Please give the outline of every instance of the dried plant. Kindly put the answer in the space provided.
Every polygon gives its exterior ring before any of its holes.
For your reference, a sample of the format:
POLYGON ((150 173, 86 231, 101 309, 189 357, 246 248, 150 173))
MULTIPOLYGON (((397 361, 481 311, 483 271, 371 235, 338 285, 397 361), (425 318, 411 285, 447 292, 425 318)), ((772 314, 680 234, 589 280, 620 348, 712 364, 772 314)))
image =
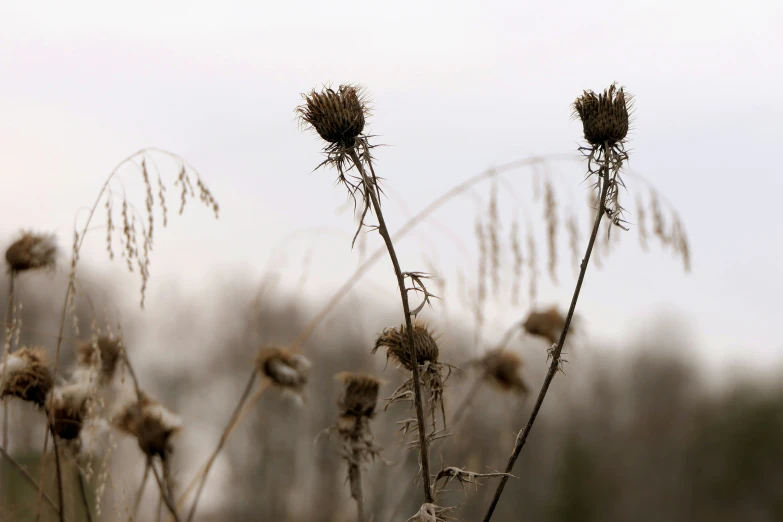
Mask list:
POLYGON ((98 371, 100 375, 100 380, 103 385, 111 382, 116 372, 117 367, 122 355, 122 347, 120 339, 114 338, 110 336, 99 336, 94 341, 79 343, 77 350, 77 361, 81 366, 98 371))
POLYGON ((88 414, 89 402, 94 393, 89 384, 82 382, 75 382, 67 385, 55 387, 47 403, 47 410, 49 414, 52 433, 61 439, 69 441, 79 437, 85 418, 88 414))
MULTIPOLYGON (((406 329, 409 339, 409 349, 414 349, 414 333, 406 283, 406 275, 401 268, 381 210, 379 180, 375 173, 371 151, 374 146, 369 143, 369 137, 363 133, 366 117, 370 111, 361 87, 353 85, 341 85, 337 91, 327 88, 319 92, 313 90, 308 94, 303 95, 304 103, 296 109, 302 124, 314 129, 327 142, 323 150, 327 157, 321 165, 331 165, 337 170, 339 182, 345 185, 355 203, 361 200, 361 207, 359 224, 354 240, 364 226, 367 215, 372 211, 378 219, 377 229, 383 239, 394 268, 401 297, 406 329), (349 179, 346 174, 355 167, 357 175, 349 179)), ((428 443, 424 422, 424 412, 418 364, 412 367, 414 401, 417 418, 422 481, 425 501, 432 502, 432 495, 430 484, 428 443)), ((415 355, 411 352, 411 360, 415 360, 415 355)))
MULTIPOLYGON (((66 317, 70 311, 73 319, 75 333, 79 333, 78 321, 75 312, 75 301, 77 293, 77 269, 82 247, 97 209, 102 202, 106 211, 106 231, 107 249, 110 259, 115 258, 112 244, 116 220, 114 184, 122 195, 119 215, 122 225, 119 235, 122 253, 130 271, 134 272, 134 262, 141 276, 141 306, 143 307, 149 278, 150 256, 153 248, 155 203, 151 181, 150 162, 157 169, 152 153, 156 153, 174 160, 180 166, 174 185, 180 187, 181 193, 180 215, 184 210, 187 199, 196 197, 196 191, 201 202, 218 216, 219 207, 214 197, 195 169, 180 156, 160 149, 149 148, 140 150, 119 162, 109 174, 101 188, 82 226, 75 223, 68 281, 63 303, 55 349, 52 377, 57 380, 66 317), (142 217, 133 204, 127 197, 124 186, 118 178, 125 167, 131 167, 141 177, 146 193, 145 204, 146 216, 142 217)), ((167 210, 164 196, 165 186, 161 176, 158 172, 159 205, 163 216, 163 225, 167 225, 167 210)), ((46 465, 45 459, 40 469, 39 490, 43 493, 46 465)), ((46 455, 49 441, 47 430, 42 453, 46 455)), ((39 516, 43 498, 39 495, 37 518, 39 516)), ((55 421, 50 410, 49 426, 54 425, 55 421)), ((58 481, 62 480, 58 472, 58 481)))
POLYGON ((40 407, 44 406, 46 399, 54 383, 47 359, 46 353, 43 348, 33 347, 29 348, 23 347, 7 357, 0 371, 0 397, 12 396, 22 400, 31 402, 40 407))
MULTIPOLYGON (((372 351, 373 355, 379 348, 386 348, 388 361, 389 357, 413 375, 397 388, 387 400, 388 405, 399 402, 411 402, 414 389, 414 382, 413 369, 418 367, 420 385, 431 420, 432 432, 428 437, 433 437, 437 429, 436 422, 436 413, 440 409, 444 428, 446 423, 445 411, 443 403, 444 383, 450 374, 451 366, 445 365, 438 360, 439 352, 437 341, 432 333, 424 323, 417 321, 413 326, 413 334, 409 335, 405 326, 393 328, 386 328, 377 339, 372 351), (410 337, 413 337, 413 350, 410 349, 410 337)), ((404 434, 412 427, 416 427, 417 420, 411 419, 402 424, 404 434)))
POLYGON ((308 381, 311 365, 310 361, 303 355, 282 348, 268 347, 262 347, 256 360, 256 367, 259 374, 267 378, 275 385, 285 390, 292 391, 300 397, 308 381))
POLYGON ((519 355, 504 348, 496 348, 488 352, 474 363, 481 372, 481 379, 497 388, 501 391, 515 393, 524 396, 528 394, 529 390, 521 374, 521 369, 523 365, 522 359, 519 355))
POLYGON ((380 382, 377 378, 369 375, 346 372, 337 375, 337 379, 343 383, 344 389, 338 403, 339 413, 336 427, 342 443, 342 457, 348 467, 348 481, 352 498, 356 501, 359 522, 366 521, 364 509, 364 498, 362 484, 362 465, 377 456, 380 448, 376 444, 369 423, 374 416, 376 411, 380 382))
MULTIPOLYGON (((540 337, 546 340, 551 344, 556 343, 566 323, 566 318, 555 305, 549 308, 541 311, 532 310, 528 315, 523 324, 524 329, 529 335, 540 337)), ((573 328, 569 321, 569 333, 573 328)))
POLYGON ((5 256, 8 270, 16 273, 34 270, 49 269, 55 269, 58 251, 55 235, 51 234, 41 234, 28 231, 23 231, 18 239, 7 248, 5 256))
POLYGON ((182 430, 182 421, 178 416, 167 409, 158 402, 150 398, 146 393, 142 392, 141 397, 128 402, 122 406, 112 421, 115 427, 121 431, 136 438, 140 449, 149 458, 159 457, 164 461, 172 452, 171 438, 182 430))
MULTIPOLYGON (((618 202, 619 187, 623 185, 619 173, 628 157, 624 143, 629 127, 630 96, 626 97, 623 87, 618 89, 614 84, 599 95, 587 90, 574 103, 574 111, 582 121, 585 138, 590 146, 581 148, 588 160, 587 177, 595 177, 599 195, 596 205, 596 215, 592 231, 581 266, 573 297, 558 340, 549 353, 552 360, 543 385, 526 426, 518 435, 504 473, 510 473, 528 437, 552 380, 560 367, 562 350, 567 336, 602 218, 606 216, 615 225, 622 227, 622 208, 618 202)), ((485 522, 490 520, 508 479, 505 475, 500 483, 484 518, 485 522)))
POLYGON ((452 508, 444 508, 432 503, 424 503, 416 514, 406 520, 406 522, 445 522, 448 518, 444 515, 452 508))

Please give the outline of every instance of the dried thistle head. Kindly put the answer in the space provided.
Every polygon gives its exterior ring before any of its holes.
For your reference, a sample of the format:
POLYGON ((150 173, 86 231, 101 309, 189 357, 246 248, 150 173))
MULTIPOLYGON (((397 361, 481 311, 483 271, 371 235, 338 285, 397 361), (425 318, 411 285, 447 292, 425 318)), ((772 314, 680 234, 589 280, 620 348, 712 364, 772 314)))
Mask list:
MULTIPOLYGON (((547 310, 539 311, 531 311, 526 320, 523 326, 526 332, 531 335, 541 337, 553 344, 558 341, 565 324, 565 318, 555 305, 547 310)), ((572 327, 568 327, 570 332, 572 327)))
POLYGON ((158 402, 152 399, 146 393, 141 393, 137 399, 129 402, 123 406, 113 420, 113 424, 121 431, 135 437, 141 450, 149 457, 159 456, 164 459, 172 452, 171 437, 182 429, 182 423, 180 418, 158 402))
POLYGON ((508 391, 523 395, 528 394, 528 388, 521 375, 521 370, 523 362, 520 356, 515 353, 502 348, 488 351, 477 363, 482 372, 482 376, 486 381, 504 391, 508 391))
POLYGON ((120 339, 116 339, 108 336, 101 336, 94 342, 85 342, 80 344, 77 349, 77 360, 79 364, 86 367, 98 369, 100 372, 102 382, 107 383, 111 381, 115 374, 118 362, 121 356, 122 348, 120 339))
POLYGON ((7 355, 6 363, 0 364, 0 397, 12 396, 27 401, 32 402, 40 407, 45 404, 46 398, 54 383, 48 362, 45 350, 41 348, 33 348, 23 347, 15 352, 7 355))
POLYGON ((62 439, 70 441, 79 437, 89 407, 92 391, 89 385, 83 382, 77 382, 71 384, 55 387, 47 403, 47 409, 51 416, 51 426, 53 433, 62 439))
POLYGON ((346 372, 342 372, 335 377, 344 384, 344 389, 338 403, 341 416, 364 417, 372 418, 376 411, 379 389, 381 380, 373 376, 359 373, 346 372))
POLYGON ((311 363, 304 355, 292 352, 284 348, 268 347, 262 347, 256 361, 256 367, 258 372, 269 379, 277 386, 297 392, 301 391, 308 382, 311 363))
POLYGON ((610 147, 624 140, 629 130, 629 111, 632 107, 632 95, 626 95, 623 87, 617 88, 616 83, 612 85, 599 94, 588 90, 584 91, 582 96, 576 99, 573 105, 574 113, 582 120, 584 137, 593 147, 607 143, 610 147))
POLYGON ((324 88, 320 93, 313 89, 310 93, 302 95, 305 101, 303 105, 297 107, 296 111, 303 125, 311 127, 329 144, 350 148, 354 146, 356 138, 360 136, 365 127, 365 119, 369 112, 363 90, 359 85, 339 85, 336 91, 330 88, 324 88))
POLYGON ((13 272, 20 272, 30 270, 55 268, 58 251, 55 235, 51 234, 38 234, 28 231, 23 231, 20 238, 10 245, 6 251, 6 260, 9 270, 13 272))
MULTIPOLYGON (((406 326, 402 325, 400 327, 386 328, 378 338, 372 351, 373 355, 381 347, 387 348, 387 359, 391 357, 397 361, 409 371, 413 370, 413 359, 409 347, 407 330, 406 326)), ((417 321, 413 326, 414 347, 415 359, 418 365, 438 362, 439 350, 436 339, 425 324, 417 321)))

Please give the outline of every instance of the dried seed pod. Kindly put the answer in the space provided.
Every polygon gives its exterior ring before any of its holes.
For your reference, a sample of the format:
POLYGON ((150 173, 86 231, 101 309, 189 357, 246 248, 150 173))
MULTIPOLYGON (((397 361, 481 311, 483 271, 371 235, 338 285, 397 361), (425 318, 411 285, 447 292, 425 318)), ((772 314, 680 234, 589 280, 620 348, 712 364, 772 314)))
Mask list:
POLYGON ((130 402, 123 406, 112 422, 119 430, 135 437, 141 450, 149 457, 158 456, 165 458, 172 452, 170 438, 182 429, 181 419, 176 415, 143 392, 138 399, 130 402))
POLYGON ((85 342, 80 344, 77 349, 77 360, 79 364, 87 367, 100 369, 101 374, 101 380, 105 383, 110 382, 114 376, 121 353, 122 349, 121 340, 106 336, 101 336, 94 342, 85 342))
POLYGON ((344 391, 338 403, 340 410, 340 415, 344 416, 365 417, 372 418, 376 410, 380 384, 380 380, 373 376, 358 373, 344 372, 337 375, 336 378, 344 384, 344 391))
POLYGON ((72 440, 79 437, 85 417, 87 413, 91 394, 91 388, 87 383, 78 382, 54 388, 53 392, 47 403, 47 409, 51 416, 51 427, 54 434, 65 440, 72 440))
POLYGON ((505 349, 495 349, 486 353, 477 363, 482 371, 482 377, 488 382, 494 385, 503 391, 509 391, 523 395, 528 394, 528 388, 522 377, 520 372, 523 362, 519 355, 505 349))
POLYGON ((296 109, 300 119, 304 124, 312 127, 328 143, 352 148, 357 137, 362 133, 365 123, 365 117, 369 113, 361 87, 354 85, 341 85, 336 91, 328 87, 319 92, 313 90, 308 94, 304 94, 305 103, 296 109))
POLYGON ((544 311, 532 311, 528 316, 523 326, 525 330, 528 334, 541 337, 553 344, 558 341, 565 324, 565 316, 554 306, 544 311))
POLYGON ((27 231, 23 231, 19 239, 10 245, 6 251, 6 260, 9 270, 15 272, 19 272, 38 269, 49 269, 55 267, 58 250, 54 234, 37 234, 27 231))
POLYGON ((281 387, 298 391, 302 390, 308 382, 311 363, 306 357, 300 354, 292 353, 286 349, 270 347, 263 347, 260 351, 256 361, 257 371, 268 378, 275 384, 281 387))
POLYGON ((45 350, 41 348, 31 348, 24 347, 7 356, 6 363, 0 365, 0 397, 12 396, 27 401, 32 402, 40 407, 44 405, 46 398, 54 383, 52 375, 49 368, 45 350))
MULTIPOLYGON (((373 355, 379 348, 383 347, 387 348, 387 358, 392 357, 409 371, 413 371, 413 360, 408 342, 407 328, 403 325, 399 327, 386 328, 378 338, 372 351, 373 355)), ((425 324, 418 322, 413 325, 414 348, 417 363, 421 365, 428 363, 438 363, 439 350, 436 340, 425 324)))
POLYGON ((577 98, 573 105, 575 113, 579 116, 583 124, 584 137, 590 144, 595 146, 607 143, 611 146, 624 140, 629 130, 629 109, 632 105, 632 97, 626 94, 623 87, 617 88, 616 84, 613 84, 599 95, 592 91, 585 91, 581 97, 577 98))

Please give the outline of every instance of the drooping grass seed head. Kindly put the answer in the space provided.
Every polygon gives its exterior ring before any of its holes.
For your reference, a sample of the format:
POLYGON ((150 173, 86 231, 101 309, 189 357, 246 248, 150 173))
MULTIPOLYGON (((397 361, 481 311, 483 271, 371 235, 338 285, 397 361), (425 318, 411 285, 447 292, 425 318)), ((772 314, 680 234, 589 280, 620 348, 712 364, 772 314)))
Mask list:
POLYGON ((77 361, 82 367, 97 369, 100 373, 100 378, 103 384, 110 382, 113 379, 121 353, 122 348, 120 340, 107 336, 101 336, 94 342, 85 342, 80 344, 77 349, 77 361))
POLYGON ((523 395, 528 394, 528 388, 521 375, 521 370, 523 362, 520 356, 513 352, 502 348, 488 351, 477 363, 482 372, 482 378, 487 382, 497 387, 502 391, 507 391, 523 395))
MULTIPOLYGON (((378 338, 372 351, 373 355, 380 348, 387 348, 387 358, 393 358, 409 371, 413 370, 413 358, 409 347, 407 330, 406 326, 402 325, 400 327, 386 328, 378 338)), ((413 326, 415 360, 419 366, 428 363, 438 363, 439 349, 436 340, 426 325, 417 321, 413 326)))
POLYGON ((308 382, 311 365, 310 361, 302 354, 293 353, 283 348, 269 347, 262 347, 256 361, 257 371, 277 386, 297 392, 302 391, 308 382))
POLYGON ((356 138, 362 134, 365 124, 365 118, 369 113, 363 90, 359 85, 339 85, 337 91, 326 87, 318 93, 314 88, 310 93, 302 95, 305 101, 303 105, 297 107, 296 111, 303 125, 312 128, 329 144, 345 148, 349 148, 354 146, 356 138))
POLYGON ((85 382, 76 382, 71 384, 55 387, 47 403, 47 408, 51 416, 51 427, 54 434, 64 440, 72 440, 79 437, 83 423, 87 414, 92 393, 92 388, 85 382))
POLYGON ((6 262, 9 270, 13 272, 20 272, 41 269, 51 269, 55 267, 58 250, 54 234, 38 234, 28 231, 23 231, 18 239, 7 248, 6 253, 6 262))
MULTIPOLYGON (((541 337, 553 344, 558 341, 565 324, 565 318, 555 305, 547 310, 539 311, 531 311, 526 320, 523 326, 526 332, 531 335, 541 337)), ((574 327, 571 324, 569 331, 574 327)))
POLYGON ((613 84, 599 94, 588 90, 584 91, 582 96, 578 97, 573 104, 574 112, 582 122, 585 139, 594 147, 608 143, 609 147, 623 141, 626 137, 629 129, 629 113, 632 106, 632 96, 625 93, 624 89, 613 84))
POLYGON ((120 408, 119 413, 113 418, 113 423, 119 430, 136 438, 140 449, 149 457, 159 456, 164 459, 172 453, 171 438, 182 429, 182 421, 178 416, 147 395, 142 393, 138 401, 135 397, 120 408))
POLYGON ((45 350, 41 348, 23 347, 15 352, 8 355, 5 363, 0 363, 0 397, 12 396, 35 404, 40 407, 45 404, 46 398, 54 384, 53 378, 49 368, 45 350))

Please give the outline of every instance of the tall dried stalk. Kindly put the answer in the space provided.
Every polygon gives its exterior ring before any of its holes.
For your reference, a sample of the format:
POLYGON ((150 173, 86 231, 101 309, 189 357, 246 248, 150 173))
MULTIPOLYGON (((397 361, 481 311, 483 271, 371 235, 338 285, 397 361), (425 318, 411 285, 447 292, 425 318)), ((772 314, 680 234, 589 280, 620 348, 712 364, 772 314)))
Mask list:
POLYGON ((378 230, 384 241, 393 265, 401 297, 405 321, 411 360, 415 362, 411 366, 413 382, 414 400, 419 438, 419 447, 421 467, 421 474, 424 491, 425 502, 431 503, 433 499, 430 484, 429 455, 428 448, 429 444, 424 417, 419 366, 415 349, 414 333, 404 276, 395 252, 392 240, 385 223, 379 202, 374 188, 366 173, 363 165, 354 149, 349 149, 348 154, 361 175, 365 193, 368 194, 378 221, 378 230))
MULTIPOLYGON (((559 368, 561 354, 575 310, 591 254, 605 209, 605 200, 609 187, 608 179, 605 181, 601 180, 602 186, 591 236, 580 268, 580 272, 572 298, 568 313, 565 320, 565 324, 556 347, 551 352, 551 363, 542 387, 525 428, 518 436, 510 458, 505 469, 505 473, 510 473, 528 437, 552 381, 559 368)), ((484 522, 488 522, 491 518, 509 477, 504 475, 499 484, 492 501, 484 518, 484 522)), ((608 177, 608 165, 604 172, 608 177)))

